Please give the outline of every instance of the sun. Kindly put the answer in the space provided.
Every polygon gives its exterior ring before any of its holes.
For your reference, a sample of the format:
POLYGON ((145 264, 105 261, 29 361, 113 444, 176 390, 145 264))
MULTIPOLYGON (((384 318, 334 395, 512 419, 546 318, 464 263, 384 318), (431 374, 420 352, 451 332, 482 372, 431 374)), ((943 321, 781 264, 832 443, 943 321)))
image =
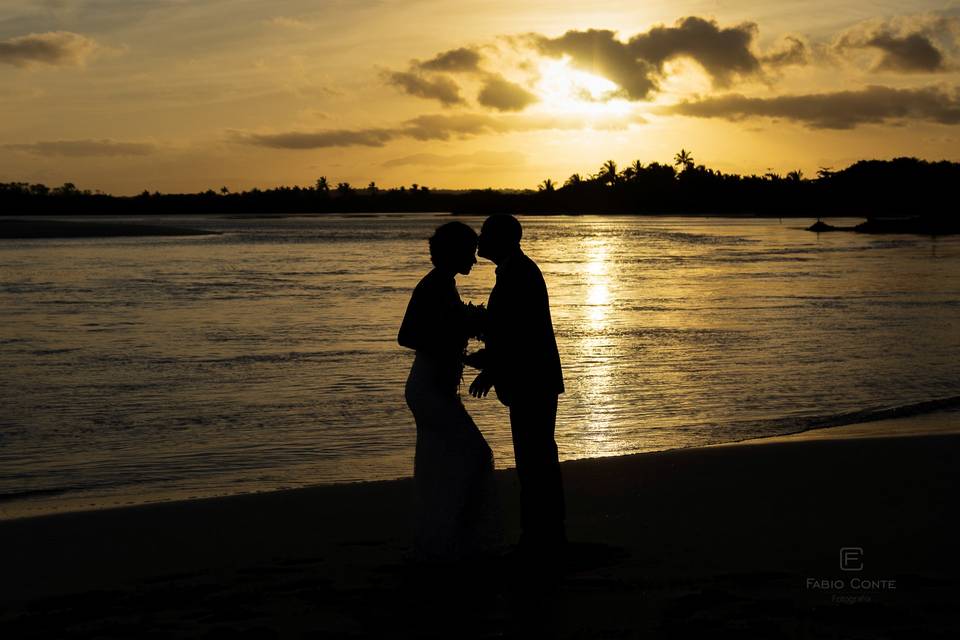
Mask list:
POLYGON ((632 108, 628 100, 613 96, 620 88, 608 79, 572 68, 568 56, 558 60, 548 59, 539 62, 539 79, 533 89, 540 98, 544 109, 553 113, 602 116, 627 115, 632 108))

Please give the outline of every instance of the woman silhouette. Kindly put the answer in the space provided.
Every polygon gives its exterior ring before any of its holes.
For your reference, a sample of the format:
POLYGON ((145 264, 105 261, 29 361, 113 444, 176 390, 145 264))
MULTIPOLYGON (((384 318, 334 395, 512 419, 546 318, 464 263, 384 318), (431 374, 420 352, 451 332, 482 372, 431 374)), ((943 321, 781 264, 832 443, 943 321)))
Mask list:
POLYGON ((450 222, 439 227, 429 241, 430 255, 434 268, 421 279, 412 294, 398 334, 398 344, 416 351, 405 389, 405 399, 416 421, 416 449, 414 463, 414 477, 417 494, 415 558, 425 561, 456 561, 487 552, 499 543, 499 518, 493 474, 494 462, 490 448, 460 399, 459 392, 467 339, 481 335, 482 311, 462 302, 456 287, 455 274, 468 275, 476 261, 477 233, 461 222, 450 222))

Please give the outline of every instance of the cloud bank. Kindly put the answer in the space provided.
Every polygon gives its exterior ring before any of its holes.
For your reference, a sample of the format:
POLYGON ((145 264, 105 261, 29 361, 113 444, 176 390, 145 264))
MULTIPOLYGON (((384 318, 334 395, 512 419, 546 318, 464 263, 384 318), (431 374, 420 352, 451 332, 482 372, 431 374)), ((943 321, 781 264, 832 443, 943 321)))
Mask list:
POLYGON ((863 89, 830 93, 779 96, 771 98, 752 98, 737 94, 732 94, 684 102, 663 108, 664 113, 706 118, 719 118, 735 121, 752 117, 767 117, 794 121, 814 129, 850 129, 863 124, 878 124, 910 119, 952 125, 960 123, 960 98, 957 91, 949 92, 938 87, 911 89, 898 89, 880 86, 869 86, 863 89))
POLYGON ((405 138, 423 141, 465 138, 481 135, 544 130, 571 130, 589 128, 609 130, 627 128, 632 123, 641 122, 636 118, 586 119, 580 116, 533 116, 525 114, 493 115, 478 113, 461 113, 457 114, 432 114, 415 117, 390 128, 340 129, 311 132, 295 131, 276 133, 266 133, 230 132, 230 138, 233 142, 277 149, 311 149, 335 147, 362 146, 381 147, 396 139, 405 138))

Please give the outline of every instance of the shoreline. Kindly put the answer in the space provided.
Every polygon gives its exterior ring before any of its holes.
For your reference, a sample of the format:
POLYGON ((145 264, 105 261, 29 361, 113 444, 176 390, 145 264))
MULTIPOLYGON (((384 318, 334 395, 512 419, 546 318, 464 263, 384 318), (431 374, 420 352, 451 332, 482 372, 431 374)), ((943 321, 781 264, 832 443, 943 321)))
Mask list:
MULTIPOLYGON (((879 411, 856 412, 850 415, 853 420, 839 423, 809 426, 800 431, 785 434, 746 438, 732 441, 597 457, 574 458, 560 461, 562 465, 595 461, 607 461, 680 451, 689 451, 745 445, 755 445, 822 440, 937 435, 960 435, 960 407, 956 406, 957 398, 924 402, 909 407, 906 415, 902 415, 903 408, 879 411)), ((84 505, 79 504, 64 508, 16 510, 7 515, 5 507, 30 496, 65 495, 71 490, 45 489, 0 497, 0 526, 8 522, 65 515, 94 513, 103 511, 142 508, 198 501, 223 500, 247 496, 260 496, 288 492, 382 483, 407 482, 412 481, 412 474, 393 478, 320 483, 277 489, 267 489, 234 493, 205 494, 195 488, 175 490, 166 493, 156 492, 154 496, 167 496, 140 501, 128 495, 122 494, 109 498, 102 497, 84 505)), ((514 473, 514 466, 497 467, 496 473, 514 473)), ((74 495, 71 500, 78 503, 92 499, 82 495, 74 495)))
POLYGON ((220 235, 220 232, 176 226, 122 222, 105 222, 52 219, 30 220, 5 218, 0 220, 0 239, 56 239, 79 238, 120 237, 220 235))

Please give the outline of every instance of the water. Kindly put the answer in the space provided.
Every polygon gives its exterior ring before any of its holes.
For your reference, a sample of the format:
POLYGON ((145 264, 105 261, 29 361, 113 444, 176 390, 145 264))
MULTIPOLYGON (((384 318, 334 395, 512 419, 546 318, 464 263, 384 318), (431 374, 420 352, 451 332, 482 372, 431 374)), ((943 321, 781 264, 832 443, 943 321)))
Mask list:
MULTIPOLYGON (((411 289, 429 268, 425 239, 447 216, 425 215, 249 217, 165 217, 162 222, 222 231, 222 236, 0 241, 0 517, 328 483, 401 477, 412 473, 414 427, 402 390, 413 356, 394 341, 411 289)), ((960 396, 960 238, 806 233, 809 220, 562 216, 523 218, 525 251, 539 263, 548 283, 567 389, 560 402, 557 437, 562 459, 605 456, 744 439, 863 419, 900 407, 960 396)), ((494 450, 498 467, 513 466, 508 416, 493 396, 476 401, 463 388, 464 401, 494 450)), ((457 277, 462 299, 483 303, 494 281, 494 266, 482 260, 469 277, 457 277)), ((478 229, 482 218, 462 218, 478 229)))

